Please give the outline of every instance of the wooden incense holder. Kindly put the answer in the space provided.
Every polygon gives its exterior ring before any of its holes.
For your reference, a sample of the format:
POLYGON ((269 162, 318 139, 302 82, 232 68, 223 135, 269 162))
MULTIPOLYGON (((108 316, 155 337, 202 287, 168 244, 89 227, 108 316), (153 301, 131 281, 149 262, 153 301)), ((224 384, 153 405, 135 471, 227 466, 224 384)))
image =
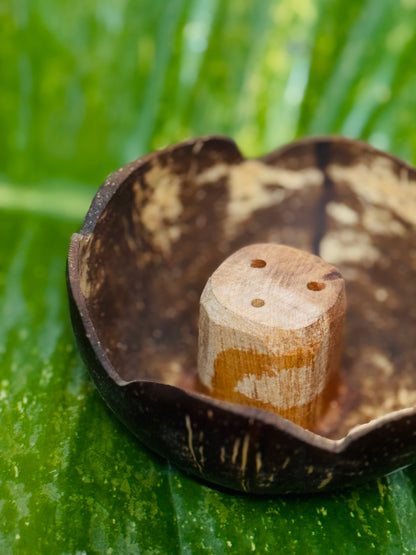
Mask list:
POLYGON ((258 244, 242 248, 224 261, 208 280, 201 297, 199 337, 198 371, 200 380, 214 397, 272 411, 308 429, 313 429, 324 413, 335 393, 341 349, 346 302, 344 281, 336 268, 312 254, 282 245, 258 244))
POLYGON ((82 355, 98 389, 110 407, 140 441, 184 471, 206 482, 239 491, 261 494, 320 492, 351 486, 409 464, 416 460, 416 341, 416 170, 402 161, 360 142, 339 138, 320 138, 301 140, 256 159, 244 158, 233 141, 223 137, 205 137, 178 144, 138 159, 110 175, 95 196, 80 232, 72 236, 68 260, 68 288, 73 326, 82 355), (348 299, 343 338, 344 286, 335 265, 345 280, 348 299), (200 349, 198 354, 199 301, 202 296, 200 349))

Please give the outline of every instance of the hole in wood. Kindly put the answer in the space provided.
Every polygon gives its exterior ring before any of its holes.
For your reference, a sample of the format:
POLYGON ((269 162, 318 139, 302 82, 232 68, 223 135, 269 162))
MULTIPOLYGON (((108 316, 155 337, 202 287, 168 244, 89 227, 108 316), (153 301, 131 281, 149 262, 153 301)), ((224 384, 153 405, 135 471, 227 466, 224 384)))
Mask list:
POLYGON ((251 305, 254 307, 260 307, 264 306, 265 302, 263 299, 256 298, 251 301, 251 305))
POLYGON ((253 259, 251 262, 251 267, 256 268, 262 268, 266 266, 266 261, 261 259, 253 259))
POLYGON ((308 282, 307 287, 310 290, 315 291, 319 291, 323 290, 326 286, 327 285, 323 282, 319 282, 311 281, 312 282, 308 282))

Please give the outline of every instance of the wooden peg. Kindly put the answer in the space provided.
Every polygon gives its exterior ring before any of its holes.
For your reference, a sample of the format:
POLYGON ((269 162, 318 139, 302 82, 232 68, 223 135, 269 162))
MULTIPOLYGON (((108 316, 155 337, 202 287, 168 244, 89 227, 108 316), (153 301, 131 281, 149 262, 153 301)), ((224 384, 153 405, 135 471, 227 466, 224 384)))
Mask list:
POLYGON ((201 297, 198 364, 199 378, 212 396, 220 399, 256 407, 275 412, 308 429, 313 429, 327 408, 336 388, 346 302, 344 280, 336 268, 314 255, 286 246, 270 244, 258 244, 242 248, 223 262, 208 280, 201 297))

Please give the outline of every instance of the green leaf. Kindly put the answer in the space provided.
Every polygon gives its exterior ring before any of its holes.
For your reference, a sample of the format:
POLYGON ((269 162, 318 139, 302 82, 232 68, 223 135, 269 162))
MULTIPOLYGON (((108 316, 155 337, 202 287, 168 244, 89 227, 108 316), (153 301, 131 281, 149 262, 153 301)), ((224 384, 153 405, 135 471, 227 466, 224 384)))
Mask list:
POLYGON ((0 459, 0 553, 80 554, 271 553, 416 553, 416 468, 411 467, 352 491, 326 495, 282 497, 263 499, 225 493, 191 480, 136 442, 103 404, 77 352, 69 320, 64 275, 70 234, 78 230, 96 189, 108 173, 142 153, 193 136, 217 132, 233 136, 247 155, 258 155, 300 135, 338 133, 362 139, 416 162, 414 51, 416 47, 416 2, 412 0, 350 0, 298 0, 227 2, 216 0, 129 1, 95 0, 64 2, 18 0, 0 8, 2 86, 0 92, 0 391, 1 452, 0 459))

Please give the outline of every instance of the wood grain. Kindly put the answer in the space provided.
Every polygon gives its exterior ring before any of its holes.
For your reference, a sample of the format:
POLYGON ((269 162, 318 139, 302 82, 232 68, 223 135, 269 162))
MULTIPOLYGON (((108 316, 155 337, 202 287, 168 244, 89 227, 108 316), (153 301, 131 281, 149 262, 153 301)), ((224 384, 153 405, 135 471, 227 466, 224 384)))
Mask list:
POLYGON ((198 367, 200 380, 212 395, 217 398, 273 411, 309 429, 313 429, 327 408, 336 386, 346 301, 344 280, 336 268, 310 253, 282 245, 268 244, 257 244, 242 248, 225 260, 209 279, 201 297, 198 367))

